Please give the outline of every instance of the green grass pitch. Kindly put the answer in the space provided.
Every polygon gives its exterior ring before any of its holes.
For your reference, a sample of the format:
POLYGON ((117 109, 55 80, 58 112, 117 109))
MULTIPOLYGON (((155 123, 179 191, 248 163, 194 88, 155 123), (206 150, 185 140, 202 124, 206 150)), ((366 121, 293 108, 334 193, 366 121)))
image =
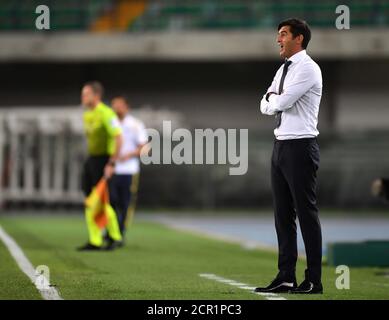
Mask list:
MULTIPOLYGON (((276 274, 277 252, 244 249, 239 244, 233 244, 171 229, 155 223, 147 222, 135 222, 127 234, 127 242, 125 247, 112 252, 78 252, 74 249, 85 242, 87 238, 85 222, 80 216, 57 217, 25 216, 0 216, 0 224, 19 244, 34 266, 47 265, 50 269, 50 279, 64 299, 229 299, 253 299, 260 300, 264 298, 242 289, 230 285, 199 277, 199 273, 210 273, 253 286, 268 284, 276 274)), ((323 276, 324 294, 308 296, 281 295, 287 299, 389 299, 389 278, 377 273, 382 273, 383 269, 365 268, 351 268, 350 290, 338 290, 335 286, 336 275, 334 267, 323 266, 323 276)), ((35 287, 20 270, 4 245, 0 241, 0 299, 41 299, 35 287)), ((297 271, 298 281, 302 280, 305 264, 305 260, 299 260, 297 271)))

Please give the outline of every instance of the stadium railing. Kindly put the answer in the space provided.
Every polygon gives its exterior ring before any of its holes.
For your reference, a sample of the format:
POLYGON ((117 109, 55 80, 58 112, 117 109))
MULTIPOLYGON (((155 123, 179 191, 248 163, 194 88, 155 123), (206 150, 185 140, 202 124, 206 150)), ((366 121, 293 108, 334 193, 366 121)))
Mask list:
POLYGON ((80 175, 83 155, 82 123, 75 112, 66 113, 56 110, 40 109, 38 113, 29 109, 20 109, 9 112, 0 112, 0 119, 1 141, 0 148, 0 165, 2 181, 0 186, 1 202, 7 201, 14 202, 35 202, 40 201, 46 203, 60 202, 65 203, 79 203, 82 198, 80 187, 80 175))
MULTIPOLYGON (((82 109, 78 107, 67 107, 55 106, 55 108, 40 108, 32 107, 8 108, 0 109, 0 205, 6 203, 31 203, 61 205, 68 204, 78 205, 83 203, 83 196, 81 188, 81 180, 82 168, 86 155, 86 145, 83 128, 82 117, 82 109)), ((137 117, 141 119, 150 127, 162 131, 162 119, 169 119, 176 125, 181 127, 185 126, 179 113, 162 107, 156 110, 151 106, 146 105, 132 112, 137 117)))

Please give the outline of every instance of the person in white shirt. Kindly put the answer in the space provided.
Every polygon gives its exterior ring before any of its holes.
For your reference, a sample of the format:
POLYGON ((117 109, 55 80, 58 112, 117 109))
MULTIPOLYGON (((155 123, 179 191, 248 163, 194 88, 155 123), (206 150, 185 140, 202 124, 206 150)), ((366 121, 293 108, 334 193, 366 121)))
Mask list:
POLYGON ((120 150, 118 159, 115 163, 115 170, 109 185, 111 203, 117 214, 120 230, 124 240, 124 234, 126 229, 128 212, 129 210, 131 220, 135 207, 135 199, 137 191, 140 168, 140 162, 139 158, 143 147, 147 144, 148 140, 147 132, 143 123, 139 120, 129 114, 130 108, 127 98, 123 96, 118 96, 113 99, 111 104, 113 109, 119 118, 120 126, 122 130, 123 142, 120 150))
POLYGON ((322 93, 322 77, 320 68, 305 51, 311 38, 311 32, 306 22, 298 19, 289 19, 279 23, 277 41, 280 47, 280 55, 285 61, 278 70, 270 86, 260 102, 260 109, 263 114, 275 117, 275 140, 271 164, 271 180, 274 203, 275 223, 279 249, 278 266, 279 271, 276 277, 269 286, 256 288, 256 292, 323 293, 321 279, 322 247, 322 236, 316 197, 317 172, 320 158, 318 142, 316 138, 319 133, 317 129, 319 109, 322 93), (307 255, 307 268, 305 272, 305 280, 297 287, 295 271, 298 253, 297 249, 296 214, 298 217, 307 255))

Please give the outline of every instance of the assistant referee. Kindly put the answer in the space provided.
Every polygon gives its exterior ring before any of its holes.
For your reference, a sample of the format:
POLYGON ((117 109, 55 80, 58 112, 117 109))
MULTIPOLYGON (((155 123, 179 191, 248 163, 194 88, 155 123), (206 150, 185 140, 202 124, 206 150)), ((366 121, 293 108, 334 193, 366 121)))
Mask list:
POLYGON ((316 198, 317 171, 319 166, 319 146, 316 138, 319 133, 317 128, 319 109, 322 93, 322 76, 320 68, 305 51, 311 38, 311 32, 306 22, 298 19, 288 19, 278 24, 278 32, 277 41, 280 47, 280 55, 285 62, 278 70, 271 85, 261 100, 260 107, 262 113, 275 117, 275 138, 273 153, 271 161, 271 180, 274 203, 275 223, 279 250, 278 265, 279 273, 269 286, 257 288, 255 292, 283 292, 313 294, 323 292, 321 280, 322 246, 322 237, 316 198), (307 261, 307 268, 305 272, 305 279, 298 287, 296 280, 296 265, 298 253, 297 248, 296 214, 299 220, 306 251, 307 261))
MULTIPOLYGON (((85 110, 83 116, 84 128, 87 140, 88 153, 88 157, 84 165, 84 169, 82 177, 82 187, 85 197, 89 195, 94 187, 104 175, 108 179, 112 178, 116 161, 118 158, 122 143, 122 132, 118 118, 113 110, 102 102, 104 90, 102 84, 97 81, 86 82, 82 89, 81 100, 85 110)), ((77 249, 80 250, 96 250, 101 249, 103 240, 100 233, 91 232, 92 228, 88 224, 89 236, 90 238, 87 244, 77 249)), ((116 231, 117 235, 110 235, 111 238, 117 238, 109 244, 113 248, 115 244, 115 240, 120 243, 121 237, 119 230, 116 231)))

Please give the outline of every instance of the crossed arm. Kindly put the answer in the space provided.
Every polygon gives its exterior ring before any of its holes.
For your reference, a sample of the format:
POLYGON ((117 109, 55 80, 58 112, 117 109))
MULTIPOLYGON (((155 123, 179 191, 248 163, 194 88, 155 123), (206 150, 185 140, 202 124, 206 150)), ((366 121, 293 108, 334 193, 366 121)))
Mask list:
POLYGON ((275 79, 273 81, 267 92, 263 97, 260 103, 260 109, 263 114, 269 115, 273 115, 280 111, 284 111, 288 109, 293 107, 294 103, 304 95, 314 84, 314 78, 312 75, 312 71, 310 68, 306 68, 297 74, 293 80, 293 82, 286 86, 284 90, 281 94, 276 93, 277 89, 275 79))

